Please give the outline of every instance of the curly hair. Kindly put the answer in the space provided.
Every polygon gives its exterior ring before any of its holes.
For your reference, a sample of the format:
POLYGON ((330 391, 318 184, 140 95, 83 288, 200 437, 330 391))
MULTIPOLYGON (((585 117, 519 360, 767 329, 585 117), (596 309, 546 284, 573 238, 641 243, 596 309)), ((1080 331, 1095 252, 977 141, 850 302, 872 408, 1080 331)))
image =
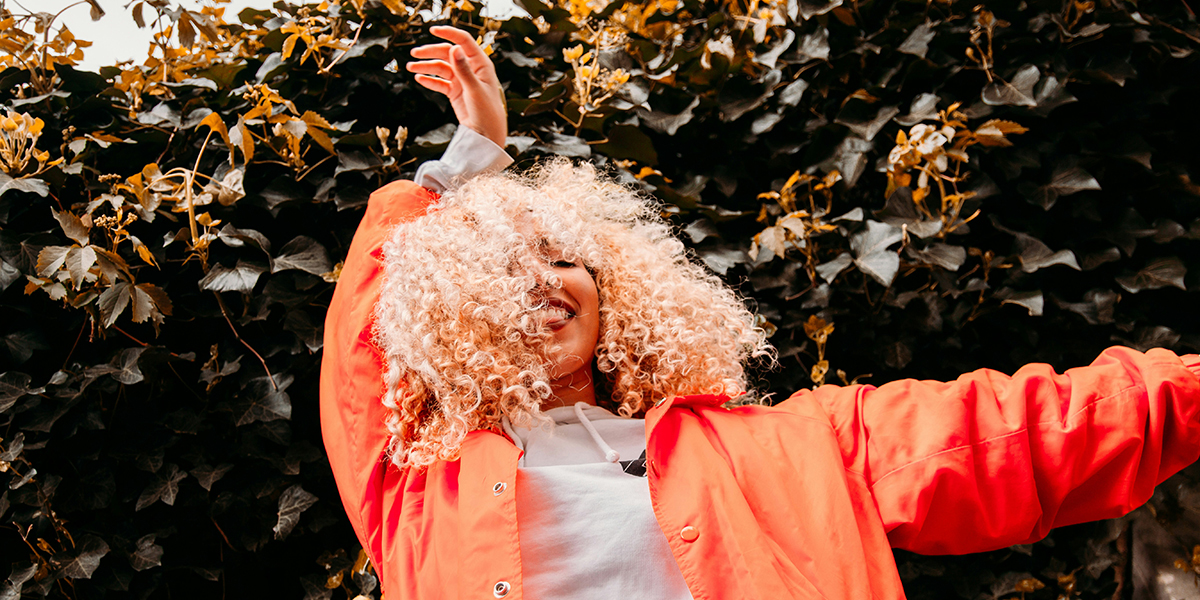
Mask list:
POLYGON ((593 167, 555 159, 525 174, 478 177, 445 194, 424 216, 398 225, 384 247, 384 278, 376 311, 375 337, 384 354, 385 406, 389 409, 390 459, 399 466, 419 466, 456 458, 466 435, 476 429, 499 429, 502 416, 527 427, 544 420, 539 406, 552 396, 550 368, 555 351, 549 330, 537 316, 540 305, 538 286, 561 286, 547 259, 547 247, 558 249, 567 260, 580 260, 596 277, 600 306, 600 332, 592 363, 603 379, 596 387, 612 394, 597 400, 628 418, 659 398, 693 394, 737 394, 745 391, 744 362, 773 355, 765 335, 738 296, 704 268, 690 261, 684 247, 661 217, 657 205, 629 189, 598 175, 593 167))

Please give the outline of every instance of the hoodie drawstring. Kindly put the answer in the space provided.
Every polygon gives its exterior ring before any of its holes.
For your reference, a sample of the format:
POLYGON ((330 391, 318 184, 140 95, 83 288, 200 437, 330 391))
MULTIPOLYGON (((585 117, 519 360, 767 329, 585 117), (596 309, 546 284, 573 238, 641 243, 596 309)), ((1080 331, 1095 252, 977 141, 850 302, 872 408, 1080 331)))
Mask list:
POLYGON ((616 463, 620 461, 620 454, 605 442, 585 414, 583 408, 589 406, 586 402, 577 402, 574 406, 574 411, 580 422, 588 432, 592 438, 604 455, 606 460, 611 463, 616 463))

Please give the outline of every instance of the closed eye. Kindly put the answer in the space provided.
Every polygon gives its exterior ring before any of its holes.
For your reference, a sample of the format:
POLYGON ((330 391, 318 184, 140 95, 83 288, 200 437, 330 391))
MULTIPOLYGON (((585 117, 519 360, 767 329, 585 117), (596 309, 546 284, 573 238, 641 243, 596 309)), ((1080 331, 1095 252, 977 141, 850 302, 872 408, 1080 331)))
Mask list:
POLYGON ((551 265, 552 267, 561 268, 572 268, 578 266, 574 262, 563 260, 552 261, 551 265))

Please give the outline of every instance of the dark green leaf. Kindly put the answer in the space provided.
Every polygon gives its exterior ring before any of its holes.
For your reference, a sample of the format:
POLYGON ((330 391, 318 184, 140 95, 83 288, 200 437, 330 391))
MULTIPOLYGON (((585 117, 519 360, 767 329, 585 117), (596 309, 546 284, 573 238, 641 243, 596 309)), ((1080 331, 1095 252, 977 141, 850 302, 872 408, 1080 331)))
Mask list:
POLYGON ((290 487, 280 495, 277 522, 273 529, 276 539, 284 539, 290 534, 297 524, 302 513, 316 503, 318 498, 305 490, 298 484, 290 487))
POLYGON ((153 533, 139 538, 136 545, 136 550, 129 555, 130 566, 136 571, 143 571, 154 567, 161 566, 161 560, 164 553, 164 548, 155 543, 156 536, 153 533))
POLYGON ((282 247, 279 254, 271 261, 271 272, 275 273, 286 270, 294 269, 299 270, 319 276, 332 270, 332 265, 325 247, 312 238, 305 236, 297 236, 282 247))
POLYGON ((131 298, 133 286, 125 281, 119 281, 104 291, 99 298, 99 306, 102 318, 103 327, 111 327, 128 306, 131 298))
POLYGON ((216 467, 206 465, 202 465, 192 470, 190 474, 197 479, 201 487, 207 491, 211 491, 211 486, 223 477, 228 472, 233 469, 234 465, 228 464, 223 464, 216 467))
POLYGON ((292 412, 292 404, 289 396, 285 391, 295 378, 289 374, 272 378, 262 377, 251 379, 242 394, 244 401, 236 424, 240 427, 258 421, 264 422, 282 419, 286 420, 291 418, 292 412))
POLYGON ((825 263, 818 265, 816 268, 818 275, 828 283, 832 283, 837 275, 853 264, 853 258, 849 253, 843 252, 834 259, 825 263))
POLYGON ((931 23, 927 21, 923 23, 913 30, 901 45, 897 49, 898 51, 920 57, 925 58, 930 43, 936 35, 931 23))
POLYGON ((138 512, 160 500, 168 506, 174 505, 179 489, 179 482, 186 478, 187 472, 180 470, 176 464, 166 464, 158 474, 155 480, 146 487, 138 498, 134 510, 138 512))
POLYGON ((1135 274, 1129 274, 1117 277, 1116 282, 1123 288, 1131 293, 1136 293, 1146 290, 1157 289, 1170 286, 1183 290, 1187 290, 1184 280, 1187 269, 1181 260, 1176 257, 1165 257, 1151 261, 1141 270, 1135 274))
POLYGON ((996 292, 996 298, 1000 300, 1002 304, 1014 304, 1022 307, 1026 309, 1030 316, 1042 316, 1044 307, 1044 298, 1041 290, 1019 292, 1015 291, 1010 288, 1002 288, 996 292))
POLYGON ((213 265, 209 272, 198 282, 201 289, 220 292, 229 291, 235 291, 243 293, 250 293, 254 288, 260 276, 267 271, 266 267, 258 264, 239 260, 235 267, 229 268, 218 263, 213 265))
POLYGON ((58 222, 64 234, 81 246, 87 246, 89 243, 89 235, 90 227, 86 226, 79 217, 68 211, 57 211, 52 208, 51 210, 54 217, 58 222))
POLYGON ((1040 78, 1040 72, 1035 65, 1025 65, 1018 70, 1009 81, 998 78, 984 89, 982 93, 982 99, 984 103, 991 105, 1036 106, 1037 102, 1034 98, 1034 87, 1040 78))
POLYGON ((76 542, 76 550, 64 561, 59 566, 60 573, 64 577, 75 579, 90 579, 98 567, 102 558, 109 553, 109 546, 103 539, 90 535, 82 535, 76 542))

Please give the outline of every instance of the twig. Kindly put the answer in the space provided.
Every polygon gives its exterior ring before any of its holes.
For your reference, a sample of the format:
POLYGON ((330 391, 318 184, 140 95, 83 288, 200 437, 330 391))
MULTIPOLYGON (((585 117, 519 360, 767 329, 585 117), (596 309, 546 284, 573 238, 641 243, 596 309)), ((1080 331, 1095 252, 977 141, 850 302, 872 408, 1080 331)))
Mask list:
POLYGON ((223 539, 230 549, 234 549, 227 536, 214 518, 210 517, 211 521, 220 534, 223 539))
POLYGON ((62 370, 65 370, 73 353, 75 350, 81 338, 83 333, 87 326, 88 322, 86 319, 81 326, 81 327, 75 341, 67 355, 64 361, 63 365, 62 370))
POLYGON ((213 293, 216 298, 222 314, 231 329, 237 340, 253 353, 263 366, 271 384, 273 389, 277 391, 278 387, 265 361, 261 355, 241 337, 229 316, 227 308, 219 292, 214 291, 213 293))
POLYGON ((303 180, 303 179, 320 165, 334 157, 334 155, 330 155, 312 165, 301 174, 297 177, 297 181, 303 180))
POLYGON ((318 73, 323 74, 329 73, 332 68, 358 43, 361 34, 366 25, 366 22, 361 22, 352 41, 348 47, 343 50, 337 57, 326 66, 319 69, 318 73))

